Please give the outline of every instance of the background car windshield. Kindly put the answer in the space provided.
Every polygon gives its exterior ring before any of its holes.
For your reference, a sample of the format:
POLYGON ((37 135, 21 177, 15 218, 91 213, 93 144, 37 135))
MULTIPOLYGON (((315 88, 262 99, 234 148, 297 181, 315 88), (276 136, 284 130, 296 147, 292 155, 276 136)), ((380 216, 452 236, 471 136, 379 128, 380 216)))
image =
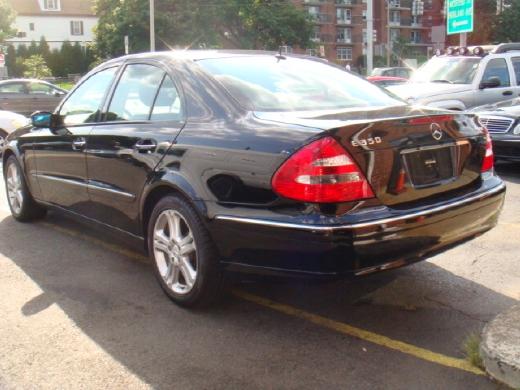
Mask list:
POLYGON ((414 82, 443 82, 457 84, 470 84, 472 82, 481 59, 477 58, 451 57, 434 57, 414 72, 411 81, 414 82))
POLYGON ((247 101, 256 111, 299 111, 390 106, 406 104, 385 92, 380 88, 339 68, 315 61, 295 58, 278 59, 274 56, 256 57, 238 57, 200 60, 199 64, 221 82, 237 101, 242 102, 247 101))

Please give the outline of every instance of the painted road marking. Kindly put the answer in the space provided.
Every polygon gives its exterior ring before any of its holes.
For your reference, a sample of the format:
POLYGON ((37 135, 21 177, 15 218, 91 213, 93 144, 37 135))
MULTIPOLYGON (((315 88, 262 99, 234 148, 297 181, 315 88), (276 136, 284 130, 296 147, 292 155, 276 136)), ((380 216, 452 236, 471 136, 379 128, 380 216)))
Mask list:
MULTIPOLYGON (((305 320, 322 327, 384 347, 401 352, 432 363, 469 372, 478 375, 486 375, 483 371, 473 366, 466 360, 452 357, 438 353, 375 333, 305 311, 289 305, 280 303, 252 294, 239 290, 233 290, 234 295, 242 299, 293 317, 305 320)), ((49 223, 45 222, 40 222, 39 224, 64 234, 87 241, 111 251, 117 253, 134 260, 144 263, 149 263, 148 257, 113 244, 108 243, 94 237, 49 223)))
POLYGON ((486 375, 483 371, 473 366, 465 360, 451 357, 422 348, 375 333, 305 311, 292 306, 280 303, 255 295, 239 290, 234 290, 233 294, 243 299, 271 309, 285 314, 291 316, 306 320, 320 326, 360 339, 422 359, 431 362, 448 367, 466 371, 478 375, 486 375))

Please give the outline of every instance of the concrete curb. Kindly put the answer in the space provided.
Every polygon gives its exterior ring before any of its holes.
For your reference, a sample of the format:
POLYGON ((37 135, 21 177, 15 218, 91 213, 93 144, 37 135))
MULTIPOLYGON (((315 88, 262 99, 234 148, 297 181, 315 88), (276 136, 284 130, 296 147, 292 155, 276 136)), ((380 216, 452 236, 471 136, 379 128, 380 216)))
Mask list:
POLYGON ((500 381, 515 389, 520 389, 520 305, 516 305, 507 311, 499 315, 484 327, 480 353, 486 370, 491 376, 500 381))

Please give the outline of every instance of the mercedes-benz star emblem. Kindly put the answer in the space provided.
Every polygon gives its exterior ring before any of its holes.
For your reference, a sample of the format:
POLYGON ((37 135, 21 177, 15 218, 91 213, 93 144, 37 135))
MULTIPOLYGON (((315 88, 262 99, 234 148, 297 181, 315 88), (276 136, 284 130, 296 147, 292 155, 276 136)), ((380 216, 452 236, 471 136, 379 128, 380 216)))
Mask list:
POLYGON ((438 141, 443 137, 443 132, 439 124, 437 123, 432 123, 430 126, 431 133, 433 138, 438 141))

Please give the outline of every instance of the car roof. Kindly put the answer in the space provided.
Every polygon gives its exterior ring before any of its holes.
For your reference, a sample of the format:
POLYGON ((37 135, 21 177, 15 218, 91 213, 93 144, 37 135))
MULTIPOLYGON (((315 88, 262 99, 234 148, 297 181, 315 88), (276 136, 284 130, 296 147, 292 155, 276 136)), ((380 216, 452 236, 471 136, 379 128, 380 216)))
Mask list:
MULTIPOLYGON (((275 51, 253 50, 187 50, 177 49, 166 51, 150 52, 127 55, 110 60, 102 64, 104 66, 132 60, 147 59, 166 60, 197 61, 207 59, 238 57, 261 56, 276 56, 280 53, 275 51)), ((303 58, 311 60, 327 62, 327 61, 318 57, 313 57, 306 55, 281 53, 284 56, 294 58, 303 58)))

